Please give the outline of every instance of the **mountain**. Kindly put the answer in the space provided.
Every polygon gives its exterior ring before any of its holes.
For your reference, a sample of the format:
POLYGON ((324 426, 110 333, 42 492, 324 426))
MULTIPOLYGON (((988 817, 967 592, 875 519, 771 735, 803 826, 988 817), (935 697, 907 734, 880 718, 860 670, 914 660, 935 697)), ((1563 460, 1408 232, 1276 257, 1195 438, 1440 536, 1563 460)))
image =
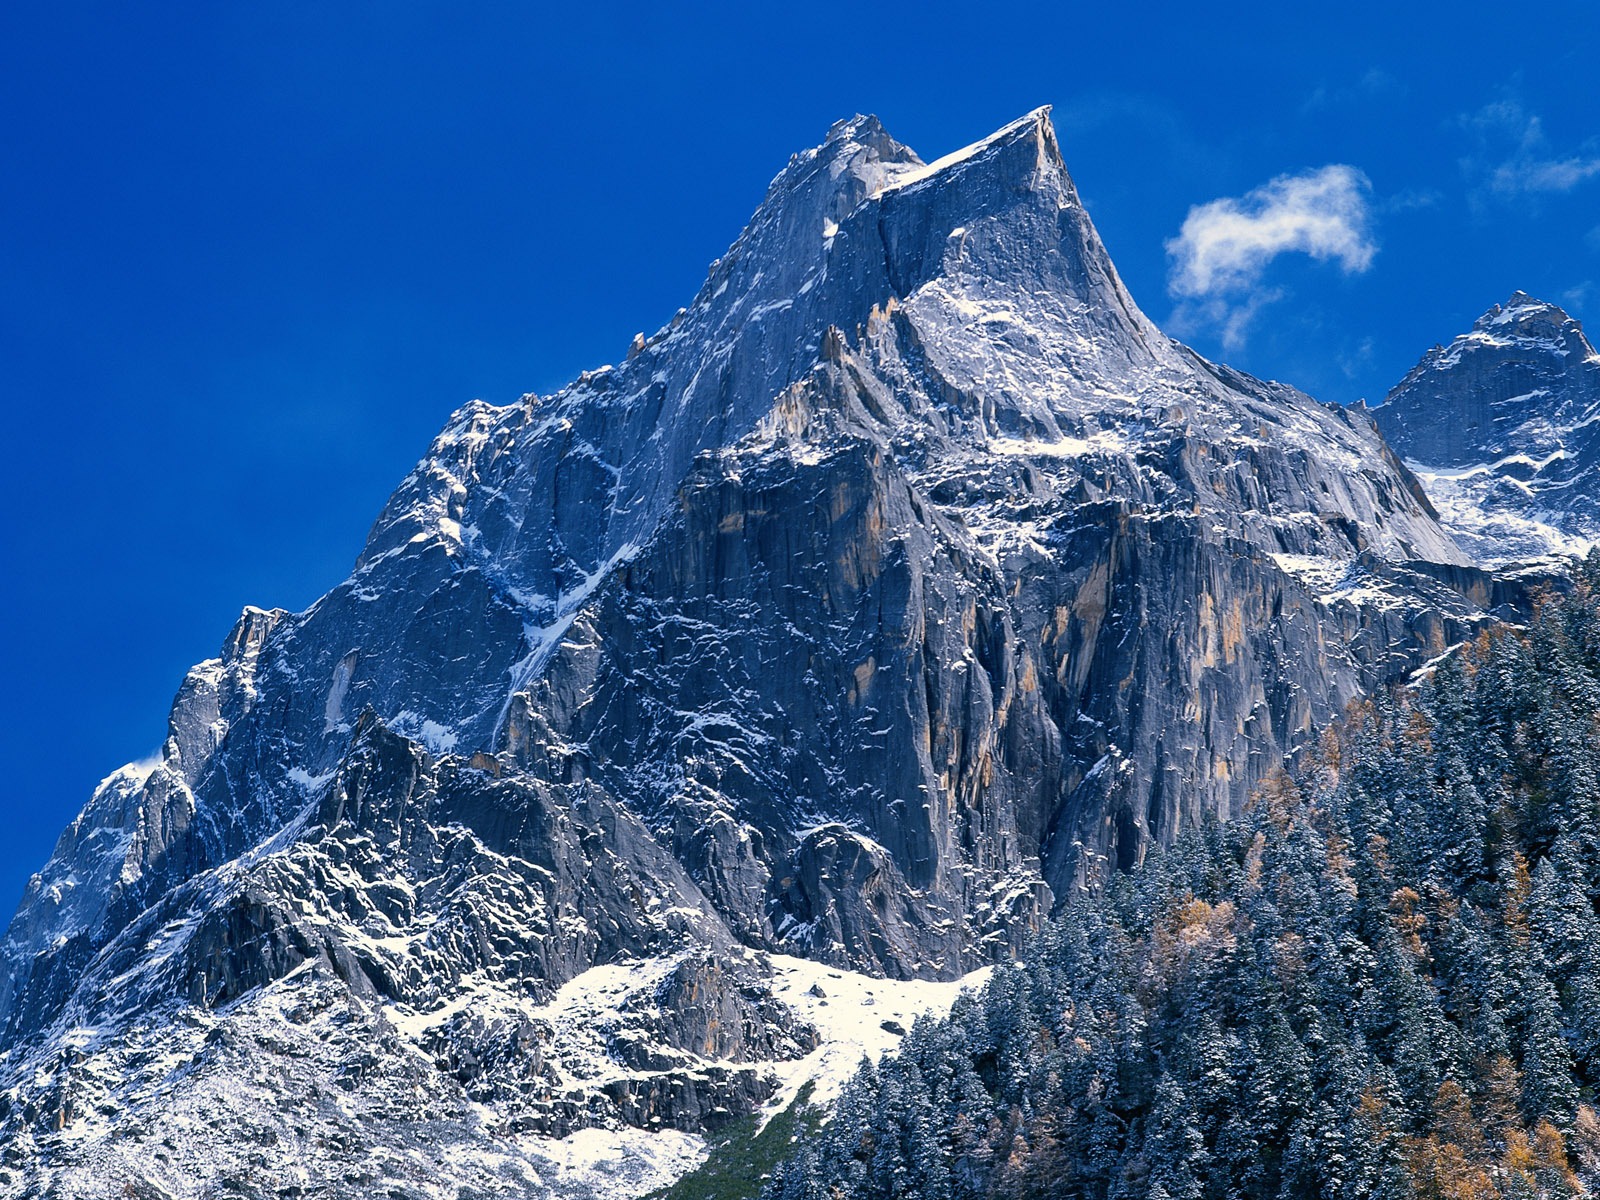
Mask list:
POLYGON ((1600 491, 1590 483, 1600 462, 1600 355, 1584 335, 1580 323, 1556 306, 1518 292, 1477 319, 1472 330, 1430 350, 1372 413, 1385 437, 1419 476, 1455 539, 1478 563, 1494 566, 1550 554, 1581 554, 1600 539, 1600 491))
POLYGON ((247 609, 221 649, 181 685, 158 759, 108 776, 30 885, 6 935, 0 1001, 0 1188, 24 1195, 412 1195, 644 1189, 694 1162, 707 1129, 791 1099, 809 1075, 836 1089, 840 1064, 895 1041, 917 1011, 949 1007, 960 980, 1017 954, 1052 911, 1210 816, 1228 817, 1354 699, 1403 677, 1527 603, 1522 588, 1470 565, 1368 416, 1211 363, 1160 333, 1127 294, 1069 177, 1045 109, 929 164, 865 116, 836 124, 822 145, 792 158, 688 309, 553 396, 459 410, 380 513, 350 577, 302 613, 247 609))

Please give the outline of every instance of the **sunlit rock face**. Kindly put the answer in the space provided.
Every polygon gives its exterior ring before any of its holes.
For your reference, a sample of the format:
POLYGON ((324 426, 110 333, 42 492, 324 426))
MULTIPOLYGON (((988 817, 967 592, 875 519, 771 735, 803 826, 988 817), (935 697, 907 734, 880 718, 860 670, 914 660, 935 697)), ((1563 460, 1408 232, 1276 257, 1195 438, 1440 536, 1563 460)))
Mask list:
POLYGON ((547 1138, 585 1129, 654 1131, 659 1149, 785 1095, 850 1022, 818 1026, 826 978, 803 1004, 780 954, 827 965, 855 996, 875 977, 895 1020, 856 1022, 873 1037, 950 998, 935 986, 1015 954, 1054 906, 1209 815, 1226 816, 1353 697, 1397 679, 1521 601, 1515 587, 1471 566, 1368 417, 1210 363, 1158 332, 1125 291, 1069 178, 1044 109, 929 165, 867 117, 842 122, 776 176, 762 205, 686 310, 554 396, 459 410, 381 513, 351 576, 302 614, 247 610, 219 656, 189 673, 159 759, 108 777, 32 884, 8 933, 1 1007, 5 1188, 113 1195, 136 1166, 173 1195, 224 1182, 244 1194, 274 1194, 253 1163, 293 1161, 293 1186, 385 1195, 399 1177, 430 1187, 561 1189, 547 1138))
POLYGON ((1449 531, 1475 561, 1492 567, 1552 554, 1583 554, 1600 538, 1600 486, 1596 482, 1600 456, 1600 358, 1575 319, 1556 306, 1518 292, 1480 317, 1470 331, 1428 351, 1373 414, 1386 437, 1422 478, 1449 531))

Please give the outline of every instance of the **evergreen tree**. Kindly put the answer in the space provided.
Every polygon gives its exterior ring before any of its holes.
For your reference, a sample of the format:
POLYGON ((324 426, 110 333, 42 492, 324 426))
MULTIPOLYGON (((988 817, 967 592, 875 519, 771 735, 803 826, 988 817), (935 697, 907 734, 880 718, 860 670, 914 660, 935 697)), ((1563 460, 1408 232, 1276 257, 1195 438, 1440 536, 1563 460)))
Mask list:
POLYGON ((1587 1195, 1600 1184, 1600 1119, 1583 1100, 1600 1079, 1600 552, 1584 562, 1571 595, 1548 597, 1527 631, 1499 630, 1444 660, 1424 684, 1356 703, 1297 774, 1270 777, 1239 821, 1207 823, 1094 896, 1075 901, 1043 930, 1021 966, 998 967, 981 994, 958 1001, 945 1022, 919 1022, 895 1056, 860 1071, 821 1128, 771 1177, 765 1200, 1026 1200, 1151 1196, 1177 1200, 1539 1198, 1587 1195))

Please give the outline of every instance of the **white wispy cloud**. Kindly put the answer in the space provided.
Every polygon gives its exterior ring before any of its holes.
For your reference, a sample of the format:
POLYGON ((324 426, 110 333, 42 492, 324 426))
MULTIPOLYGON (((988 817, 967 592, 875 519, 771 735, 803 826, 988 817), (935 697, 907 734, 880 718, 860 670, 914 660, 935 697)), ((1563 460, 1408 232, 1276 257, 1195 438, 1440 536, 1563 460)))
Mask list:
POLYGON ((1538 191, 1561 192, 1568 191, 1583 181, 1600 174, 1600 158, 1574 158, 1561 160, 1543 161, 1515 165, 1504 164, 1496 170, 1493 181, 1496 189, 1513 193, 1521 191, 1538 191))
POLYGON ((1250 322, 1260 308, 1281 296, 1281 291, 1263 287, 1265 271, 1274 258, 1286 253, 1303 253, 1319 261, 1335 261, 1347 274, 1367 271, 1378 249, 1371 233, 1370 183, 1362 172, 1346 164, 1331 164, 1311 172, 1278 177, 1238 198, 1222 198, 1190 208, 1178 235, 1164 244, 1171 261, 1168 290, 1179 302, 1178 324, 1218 326, 1225 346, 1235 348, 1243 343, 1250 322))
POLYGON ((1591 178, 1600 177, 1600 153, 1558 153, 1551 144, 1539 116, 1528 112, 1516 99, 1502 99, 1462 118, 1462 124, 1478 136, 1478 151, 1461 161, 1464 171, 1481 179, 1487 191, 1503 199, 1532 195, 1568 192, 1591 178))

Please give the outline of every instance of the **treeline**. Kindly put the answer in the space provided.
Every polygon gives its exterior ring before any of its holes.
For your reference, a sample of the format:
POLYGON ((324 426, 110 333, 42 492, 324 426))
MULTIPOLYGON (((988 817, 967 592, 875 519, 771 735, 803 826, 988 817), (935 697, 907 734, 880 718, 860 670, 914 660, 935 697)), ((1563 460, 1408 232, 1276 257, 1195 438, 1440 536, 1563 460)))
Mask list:
POLYGON ((1491 633, 1445 659, 1423 684, 1353 709, 1306 770, 1263 787, 1245 818, 1201 830, 1096 898, 1074 904, 1043 935, 1024 967, 1005 968, 943 1021, 919 1023, 897 1056, 861 1073, 831 1116, 770 1178, 763 1200, 967 1200, 971 1198, 1464 1198, 1584 1196, 1600 1165, 1600 1120, 1591 1106, 1600 1060, 1600 558, 1591 554, 1569 595, 1549 597, 1527 629, 1491 633))

